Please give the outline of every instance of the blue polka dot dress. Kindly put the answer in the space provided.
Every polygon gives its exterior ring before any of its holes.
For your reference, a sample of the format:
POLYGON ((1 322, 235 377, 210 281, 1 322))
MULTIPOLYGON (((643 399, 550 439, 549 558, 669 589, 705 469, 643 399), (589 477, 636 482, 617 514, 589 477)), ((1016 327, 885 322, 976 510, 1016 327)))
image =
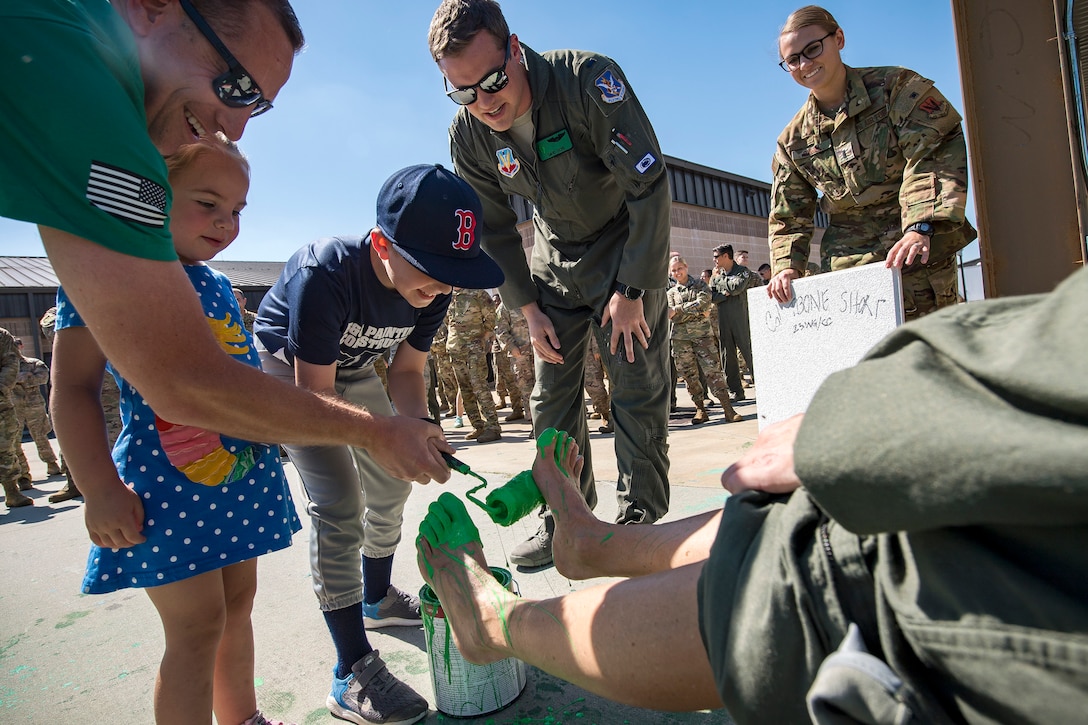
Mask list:
MULTIPOLYGON (((159 418, 136 390, 108 365, 120 388, 123 429, 112 452, 121 480, 131 485, 143 501, 145 543, 122 549, 91 547, 82 588, 85 593, 104 593, 128 587, 152 587, 178 581, 289 546, 300 525, 279 458, 278 446, 253 443, 190 426, 177 425, 159 418)), ((259 361, 226 276, 202 264, 184 266, 200 298, 207 320, 222 348, 238 360, 259 368, 259 361)), ((58 291, 57 330, 85 325, 62 289, 58 291)))

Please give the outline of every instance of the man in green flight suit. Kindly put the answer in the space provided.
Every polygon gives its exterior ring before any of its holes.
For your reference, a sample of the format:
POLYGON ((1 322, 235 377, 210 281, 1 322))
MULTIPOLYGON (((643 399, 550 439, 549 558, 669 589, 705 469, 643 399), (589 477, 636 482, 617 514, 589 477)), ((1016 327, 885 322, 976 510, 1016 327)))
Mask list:
MULTIPOLYGON (((613 385, 612 408, 618 469, 619 522, 651 523, 668 510, 668 337, 665 294, 669 237, 670 194, 663 159, 652 127, 617 63, 591 52, 560 50, 537 54, 511 34, 499 5, 492 0, 444 0, 430 25, 429 48, 445 79, 448 96, 462 107, 449 128, 454 169, 479 193, 484 205, 483 245, 507 275, 501 298, 525 314, 536 358, 536 386, 531 403, 535 429, 553 427, 570 432, 587 458, 579 486, 591 507, 596 498, 581 391, 586 347, 591 335, 597 335, 613 385), (528 263, 508 197, 517 194, 534 204, 534 247, 528 263)), ((540 566, 551 562, 551 520, 548 516, 537 535, 510 553, 514 564, 540 566)))

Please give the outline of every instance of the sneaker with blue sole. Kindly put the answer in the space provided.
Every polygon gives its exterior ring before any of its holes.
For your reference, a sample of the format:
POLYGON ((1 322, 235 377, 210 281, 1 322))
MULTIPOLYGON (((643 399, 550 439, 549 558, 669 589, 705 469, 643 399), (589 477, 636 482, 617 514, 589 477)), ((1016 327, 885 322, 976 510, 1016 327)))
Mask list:
POLYGON ((350 673, 344 678, 338 678, 334 666, 332 688, 325 704, 334 717, 361 725, 410 725, 419 721, 428 714, 429 708, 427 701, 406 684, 389 672, 378 651, 374 650, 355 663, 350 673))
POLYGON ((422 617, 419 599, 393 586, 389 586, 385 597, 374 604, 362 603, 365 626, 370 629, 392 626, 418 626, 422 624, 422 617))

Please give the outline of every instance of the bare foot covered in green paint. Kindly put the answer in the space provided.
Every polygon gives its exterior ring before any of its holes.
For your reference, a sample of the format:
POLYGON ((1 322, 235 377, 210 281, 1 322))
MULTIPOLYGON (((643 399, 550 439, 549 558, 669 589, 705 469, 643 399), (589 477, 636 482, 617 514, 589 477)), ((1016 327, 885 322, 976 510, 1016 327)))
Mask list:
POLYGON ((561 433, 546 445, 541 445, 532 470, 533 478, 552 511, 556 527, 552 539, 552 554, 555 567, 563 575, 571 579, 586 579, 602 575, 593 564, 595 555, 601 547, 607 545, 609 525, 601 521, 592 513, 581 494, 578 484, 584 461, 575 442, 565 433, 561 433))
MULTIPOLYGON (((422 576, 438 597, 458 649, 467 661, 477 664, 487 664, 510 656, 503 648, 509 644, 509 616, 518 598, 500 585, 487 565, 478 536, 474 540, 455 543, 459 537, 437 537, 438 545, 432 545, 430 536, 424 533, 421 525, 421 533, 417 540, 417 562, 422 576)), ((431 519, 433 513, 439 527, 448 513, 431 509, 426 518, 431 519)), ((460 512, 455 512, 452 518, 468 514, 460 500, 452 497, 460 506, 460 512)))
POLYGON ((425 539, 433 549, 445 543, 450 548, 464 548, 471 557, 475 559, 485 568, 487 567, 480 535, 463 502, 452 493, 443 492, 437 500, 429 505, 427 514, 420 525, 418 542, 425 539))

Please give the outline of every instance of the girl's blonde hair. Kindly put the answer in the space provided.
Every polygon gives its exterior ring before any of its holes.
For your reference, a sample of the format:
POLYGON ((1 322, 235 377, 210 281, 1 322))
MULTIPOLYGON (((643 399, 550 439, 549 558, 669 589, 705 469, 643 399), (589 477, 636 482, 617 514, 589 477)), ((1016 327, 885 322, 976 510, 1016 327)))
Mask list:
POLYGON ((189 166, 204 153, 213 152, 224 153, 238 160, 248 176, 250 172, 250 167, 247 159, 237 144, 229 139, 220 131, 212 135, 202 137, 195 142, 181 146, 177 151, 164 159, 168 170, 168 174, 171 178, 176 174, 189 166))
POLYGON ((828 33, 833 33, 839 30, 840 26, 831 13, 822 7, 814 5, 809 5, 798 9, 789 15, 780 32, 780 36, 787 33, 794 32, 813 25, 822 27, 828 33))

